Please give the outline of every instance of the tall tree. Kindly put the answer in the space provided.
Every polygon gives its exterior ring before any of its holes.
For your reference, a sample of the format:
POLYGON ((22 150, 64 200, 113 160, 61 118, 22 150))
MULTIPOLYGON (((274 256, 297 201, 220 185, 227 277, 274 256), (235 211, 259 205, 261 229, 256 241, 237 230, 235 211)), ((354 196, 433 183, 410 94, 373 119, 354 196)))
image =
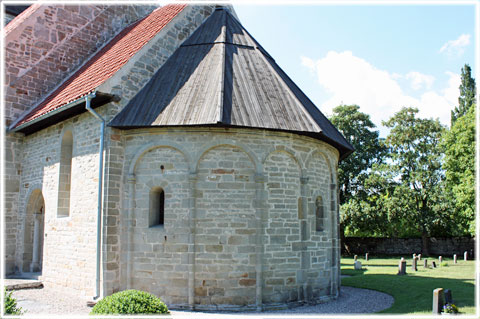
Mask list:
POLYGON ((391 130, 385 141, 389 151, 389 167, 398 185, 391 196, 394 202, 391 210, 399 215, 403 214, 403 219, 421 233, 423 241, 423 253, 428 255, 428 243, 427 238, 432 232, 434 226, 442 222, 443 216, 447 213, 447 209, 439 204, 443 193, 441 187, 444 176, 441 164, 443 151, 440 144, 444 128, 438 120, 417 118, 418 108, 403 108, 387 121, 382 123, 391 130))
POLYGON ((461 71, 461 77, 460 94, 458 99, 459 105, 455 109, 451 111, 451 127, 458 118, 465 115, 468 111, 471 106, 475 103, 476 93, 476 86, 475 79, 471 75, 471 69, 469 65, 465 64, 461 71))
POLYGON ((373 163, 381 162, 384 150, 379 141, 379 132, 374 130, 375 126, 368 115, 359 111, 360 107, 357 105, 341 105, 334 108, 330 120, 335 126, 355 148, 355 152, 339 164, 340 204, 345 204, 351 197, 364 197, 365 193, 363 186, 364 180, 368 177, 368 172, 373 163))
POLYGON ((458 217, 456 225, 458 225, 457 234, 460 235, 467 233, 471 235, 475 235, 475 112, 476 108, 474 103, 465 115, 458 118, 452 126, 450 130, 445 133, 443 143, 445 150, 444 168, 446 171, 446 178, 447 190, 453 194, 455 215, 458 217))

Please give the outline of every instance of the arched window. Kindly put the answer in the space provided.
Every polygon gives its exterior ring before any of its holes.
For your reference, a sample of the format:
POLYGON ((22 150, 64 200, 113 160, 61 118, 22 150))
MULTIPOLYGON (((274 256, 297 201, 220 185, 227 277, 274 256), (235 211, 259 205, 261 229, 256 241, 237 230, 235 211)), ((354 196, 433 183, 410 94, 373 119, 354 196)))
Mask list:
POLYGON ((72 167, 73 139, 72 131, 66 131, 63 136, 61 146, 59 175, 58 192, 58 196, 57 217, 65 217, 69 216, 70 206, 71 173, 72 167))
POLYGON ((149 197, 149 227, 162 226, 164 225, 164 217, 165 195, 164 190, 160 187, 155 187, 151 189, 149 197))
POLYGON ((316 213, 315 211, 316 219, 316 231, 323 231, 324 215, 324 211, 323 200, 321 196, 316 197, 315 206, 316 213))

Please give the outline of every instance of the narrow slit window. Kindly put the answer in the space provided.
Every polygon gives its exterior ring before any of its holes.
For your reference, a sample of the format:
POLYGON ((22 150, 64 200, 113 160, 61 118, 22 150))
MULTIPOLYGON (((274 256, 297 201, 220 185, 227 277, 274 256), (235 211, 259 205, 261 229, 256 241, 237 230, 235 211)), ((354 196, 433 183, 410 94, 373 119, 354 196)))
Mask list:
POLYGON ((323 231, 324 225, 323 226, 324 216, 324 211, 323 200, 321 196, 318 196, 316 199, 315 203, 316 215, 316 231, 323 231))
POLYGON ((163 189, 159 187, 153 187, 150 193, 149 221, 149 227, 162 226, 164 225, 164 214, 165 198, 165 194, 163 189))
POLYGON ((71 131, 66 131, 63 136, 62 139, 60 155, 59 176, 58 190, 57 217, 68 217, 70 209, 70 199, 72 163, 73 145, 73 136, 71 131))

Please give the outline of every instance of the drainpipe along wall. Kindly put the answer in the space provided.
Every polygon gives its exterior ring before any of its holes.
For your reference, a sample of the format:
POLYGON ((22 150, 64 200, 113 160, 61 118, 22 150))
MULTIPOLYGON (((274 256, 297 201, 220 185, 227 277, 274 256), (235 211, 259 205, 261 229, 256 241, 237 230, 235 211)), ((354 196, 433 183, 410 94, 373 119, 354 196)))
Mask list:
POLYGON ((102 213, 103 193, 102 188, 104 171, 103 173, 104 156, 103 158, 104 146, 104 142, 105 120, 97 113, 91 108, 91 99, 95 97, 95 93, 91 93, 85 97, 86 105, 86 109, 96 118, 101 121, 100 139, 99 152, 99 165, 98 188, 98 193, 97 216, 97 231, 96 254, 96 282, 95 295, 93 299, 98 299, 100 296, 100 285, 101 247, 102 213))

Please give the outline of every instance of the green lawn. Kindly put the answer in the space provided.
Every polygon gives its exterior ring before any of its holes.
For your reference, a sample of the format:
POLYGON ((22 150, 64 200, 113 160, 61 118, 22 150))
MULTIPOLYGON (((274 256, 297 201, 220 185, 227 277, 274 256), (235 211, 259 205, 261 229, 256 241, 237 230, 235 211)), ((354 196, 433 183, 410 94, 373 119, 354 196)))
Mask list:
POLYGON ((432 314, 433 292, 435 288, 451 289, 454 302, 460 309, 460 313, 475 314, 475 262, 459 260, 457 264, 453 264, 453 259, 443 259, 444 266, 438 268, 438 259, 428 258, 428 263, 431 268, 432 261, 436 261, 437 269, 424 269, 423 264, 423 258, 418 263, 418 272, 411 271, 412 256, 404 256, 407 262, 407 275, 401 276, 397 275, 400 257, 389 257, 375 258, 375 256, 369 256, 369 262, 359 256, 359 260, 362 264, 363 270, 353 270, 354 259, 346 257, 341 259, 341 275, 351 275, 351 277, 342 278, 342 285, 360 288, 372 289, 386 293, 394 297, 395 301, 391 308, 384 310, 379 313, 400 314, 415 314, 419 315, 432 314))

